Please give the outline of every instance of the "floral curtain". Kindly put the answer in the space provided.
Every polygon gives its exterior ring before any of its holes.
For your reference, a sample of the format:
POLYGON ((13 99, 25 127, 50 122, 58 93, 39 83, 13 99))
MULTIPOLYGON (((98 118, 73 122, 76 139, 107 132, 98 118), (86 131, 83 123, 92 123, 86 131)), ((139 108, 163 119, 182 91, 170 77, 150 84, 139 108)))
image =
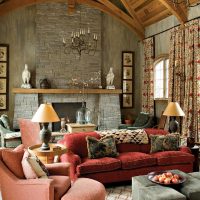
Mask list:
POLYGON ((197 142, 199 139, 198 133, 200 133, 200 20, 193 20, 193 21, 186 23, 184 29, 180 28, 177 28, 171 31, 170 50, 170 54, 169 77, 169 101, 178 101, 185 114, 182 120, 182 131, 183 135, 189 135, 194 136, 197 142))
POLYGON ((153 72, 154 54, 154 39, 153 37, 144 40, 144 66, 143 79, 142 98, 142 111, 145 112, 152 114, 154 114, 154 79, 153 72))

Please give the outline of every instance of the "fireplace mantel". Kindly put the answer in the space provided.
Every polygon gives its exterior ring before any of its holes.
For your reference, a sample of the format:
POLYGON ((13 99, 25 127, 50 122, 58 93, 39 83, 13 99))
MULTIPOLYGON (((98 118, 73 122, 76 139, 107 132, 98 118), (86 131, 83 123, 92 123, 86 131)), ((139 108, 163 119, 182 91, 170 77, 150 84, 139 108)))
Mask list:
MULTIPOLYGON (((36 89, 38 88, 33 89, 15 88, 13 88, 12 91, 13 93, 18 94, 78 94, 83 93, 83 90, 81 89, 36 89)), ((120 89, 84 89, 84 93, 87 94, 121 94, 122 92, 122 90, 120 89)))

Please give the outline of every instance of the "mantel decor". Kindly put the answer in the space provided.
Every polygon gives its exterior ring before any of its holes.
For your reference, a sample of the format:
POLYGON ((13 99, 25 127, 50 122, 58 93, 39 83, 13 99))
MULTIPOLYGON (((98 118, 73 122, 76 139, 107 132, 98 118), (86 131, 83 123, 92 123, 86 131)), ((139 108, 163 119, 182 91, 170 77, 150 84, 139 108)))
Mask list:
POLYGON ((133 106, 133 76, 134 56, 134 52, 130 51, 123 51, 122 54, 122 88, 122 99, 121 103, 122 108, 132 108, 133 106))
POLYGON ((9 45, 7 44, 0 44, 0 110, 8 110, 8 90, 9 84, 8 86, 9 80, 8 82, 9 74, 8 76, 9 62, 9 45))

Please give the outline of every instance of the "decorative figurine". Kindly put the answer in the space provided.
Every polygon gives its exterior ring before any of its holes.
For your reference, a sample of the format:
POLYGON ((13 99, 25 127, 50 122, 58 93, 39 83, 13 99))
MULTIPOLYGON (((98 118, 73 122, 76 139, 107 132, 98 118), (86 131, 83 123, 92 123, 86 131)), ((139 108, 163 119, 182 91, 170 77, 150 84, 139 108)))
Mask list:
POLYGON ((114 77, 113 68, 111 67, 106 77, 106 86, 107 84, 106 89, 115 89, 115 86, 113 84, 114 77))
POLYGON ((29 83, 31 76, 31 74, 29 70, 28 71, 28 66, 29 65, 25 64, 25 68, 22 73, 22 77, 23 83, 21 86, 21 88, 30 88, 28 89, 32 88, 31 84, 29 83))

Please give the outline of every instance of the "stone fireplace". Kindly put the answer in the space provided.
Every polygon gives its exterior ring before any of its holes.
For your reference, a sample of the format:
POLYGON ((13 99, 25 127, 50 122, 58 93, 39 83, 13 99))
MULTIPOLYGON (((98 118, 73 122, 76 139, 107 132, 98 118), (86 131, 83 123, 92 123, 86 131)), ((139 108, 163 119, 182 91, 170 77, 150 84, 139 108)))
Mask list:
MULTIPOLYGON (((96 124, 99 129, 109 129, 118 128, 118 126, 121 122, 120 103, 119 98, 119 94, 112 94, 106 93, 104 94, 101 93, 97 94, 87 94, 85 100, 87 106, 92 112, 92 123, 96 124)), ((18 118, 24 118, 31 119, 36 111, 40 104, 45 102, 52 103, 82 103, 82 94, 48 94, 44 93, 32 94, 23 94, 23 92, 16 92, 15 99, 14 118, 13 123, 13 127, 18 130, 18 118)), ((58 116, 61 117, 63 116, 58 116)))

